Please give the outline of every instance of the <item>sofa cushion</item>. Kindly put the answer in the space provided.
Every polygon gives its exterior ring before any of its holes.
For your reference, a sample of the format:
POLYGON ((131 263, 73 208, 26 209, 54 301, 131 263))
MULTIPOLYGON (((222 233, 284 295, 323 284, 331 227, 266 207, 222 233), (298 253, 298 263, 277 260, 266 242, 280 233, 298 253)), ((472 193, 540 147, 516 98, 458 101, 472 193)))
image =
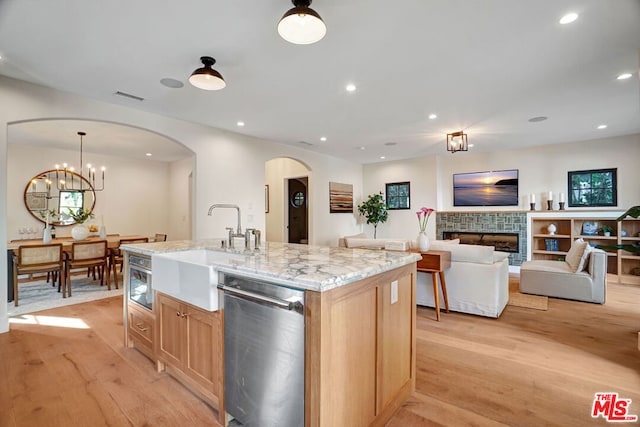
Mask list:
POLYGON ((431 245, 430 249, 437 250, 447 251, 451 252, 451 262, 467 262, 485 264, 494 264, 494 256, 495 248, 492 246, 486 246, 465 244, 435 243, 431 245))
POLYGON ((362 247, 367 248, 378 248, 382 249, 385 245, 385 239, 376 239, 352 237, 346 237, 345 240, 347 248, 362 247))
POLYGON ((509 254, 504 252, 498 251, 494 251, 493 254, 493 261, 494 263, 498 262, 502 262, 503 260, 508 258, 509 254))
POLYGON ((581 263, 582 257, 584 253, 586 246, 589 244, 581 238, 575 240, 572 244, 570 249, 567 254, 565 260, 574 273, 582 270, 579 269, 581 263))
POLYGON ((584 251, 577 269, 576 271, 585 271, 588 269, 588 265, 590 257, 590 255, 594 248, 588 244, 587 244, 584 251))

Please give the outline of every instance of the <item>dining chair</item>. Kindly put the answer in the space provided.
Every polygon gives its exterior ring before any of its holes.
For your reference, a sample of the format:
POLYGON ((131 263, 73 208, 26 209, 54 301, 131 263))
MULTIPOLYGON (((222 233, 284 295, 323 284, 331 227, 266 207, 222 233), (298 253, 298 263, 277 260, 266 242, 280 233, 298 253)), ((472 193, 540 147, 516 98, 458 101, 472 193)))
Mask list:
MULTIPOLYGON (((120 266, 120 272, 122 272, 123 260, 124 259, 123 254, 119 247, 110 250, 110 261, 109 268, 113 270, 113 275, 116 289, 118 289, 118 275, 117 266, 120 266)), ((143 238, 121 239, 119 245, 125 244, 146 243, 149 243, 149 238, 143 238)))
POLYGON ((24 274, 43 273, 57 273, 58 284, 58 292, 62 287, 63 299, 65 295, 64 260, 62 245, 58 243, 56 244, 44 244, 20 246, 17 250, 17 254, 13 254, 13 274, 14 302, 15 306, 19 306, 18 295, 18 275, 24 274))
POLYGON ((154 238, 153 242, 165 242, 167 239, 167 234, 156 233, 154 238))
POLYGON ((70 253, 67 254, 65 261, 66 282, 68 285, 68 296, 72 296, 71 275, 71 270, 76 269, 83 269, 93 267, 98 269, 100 280, 100 285, 104 285, 104 277, 106 272, 106 279, 108 290, 111 290, 110 283, 110 272, 108 266, 109 253, 107 247, 107 240, 98 240, 96 241, 76 242, 72 243, 70 253))

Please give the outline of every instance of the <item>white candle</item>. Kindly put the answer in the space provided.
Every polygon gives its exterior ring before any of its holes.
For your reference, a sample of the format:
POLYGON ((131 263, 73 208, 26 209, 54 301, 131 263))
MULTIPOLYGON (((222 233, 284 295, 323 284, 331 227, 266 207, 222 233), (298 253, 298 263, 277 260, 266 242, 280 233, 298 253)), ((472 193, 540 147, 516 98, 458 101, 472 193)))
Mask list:
POLYGON ((553 200, 553 195, 552 191, 549 191, 548 194, 548 200, 553 200))
POLYGON ((535 194, 533 193, 531 194, 530 195, 530 203, 535 203, 535 194))
POLYGON ((559 202, 565 202, 565 197, 564 193, 559 193, 559 202))

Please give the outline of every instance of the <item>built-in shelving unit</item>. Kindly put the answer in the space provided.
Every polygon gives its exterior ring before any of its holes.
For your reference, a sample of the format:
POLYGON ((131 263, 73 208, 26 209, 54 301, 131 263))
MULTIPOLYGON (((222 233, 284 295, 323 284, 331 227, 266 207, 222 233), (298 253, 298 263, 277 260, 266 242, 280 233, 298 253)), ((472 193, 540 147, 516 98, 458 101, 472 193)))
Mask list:
MULTIPOLYGON (((581 238, 593 245, 607 245, 632 244, 640 241, 640 219, 626 218, 618 223, 617 218, 624 212, 598 211, 546 211, 544 212, 531 212, 527 214, 528 224, 528 248, 527 259, 563 260, 575 239, 581 238), (608 226, 613 230, 610 236, 606 236, 600 229, 604 226, 608 226), (549 229, 551 224, 555 225, 556 231, 552 235, 549 229)), ((607 270, 608 280, 623 283, 640 284, 640 256, 623 250, 607 250, 608 260, 607 270)))

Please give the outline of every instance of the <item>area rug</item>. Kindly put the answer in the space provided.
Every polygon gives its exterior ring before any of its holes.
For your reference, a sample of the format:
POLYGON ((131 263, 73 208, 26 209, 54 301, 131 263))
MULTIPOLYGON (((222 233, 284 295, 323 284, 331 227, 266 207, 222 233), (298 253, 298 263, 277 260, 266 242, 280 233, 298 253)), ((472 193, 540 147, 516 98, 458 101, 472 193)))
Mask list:
POLYGON ((548 296, 543 296, 523 294, 519 292, 509 292, 509 298, 508 305, 527 308, 541 310, 548 310, 548 296))
POLYGON ((95 281, 87 277, 75 276, 71 278, 73 283, 72 292, 72 296, 62 299, 62 293, 57 293, 57 287, 52 287, 51 283, 48 283, 44 280, 22 283, 19 286, 19 306, 15 307, 13 302, 7 303, 7 310, 9 317, 40 311, 52 308, 87 302, 90 301, 122 295, 122 287, 117 290, 112 282, 111 291, 107 290, 107 285, 101 286, 99 280, 95 281))

